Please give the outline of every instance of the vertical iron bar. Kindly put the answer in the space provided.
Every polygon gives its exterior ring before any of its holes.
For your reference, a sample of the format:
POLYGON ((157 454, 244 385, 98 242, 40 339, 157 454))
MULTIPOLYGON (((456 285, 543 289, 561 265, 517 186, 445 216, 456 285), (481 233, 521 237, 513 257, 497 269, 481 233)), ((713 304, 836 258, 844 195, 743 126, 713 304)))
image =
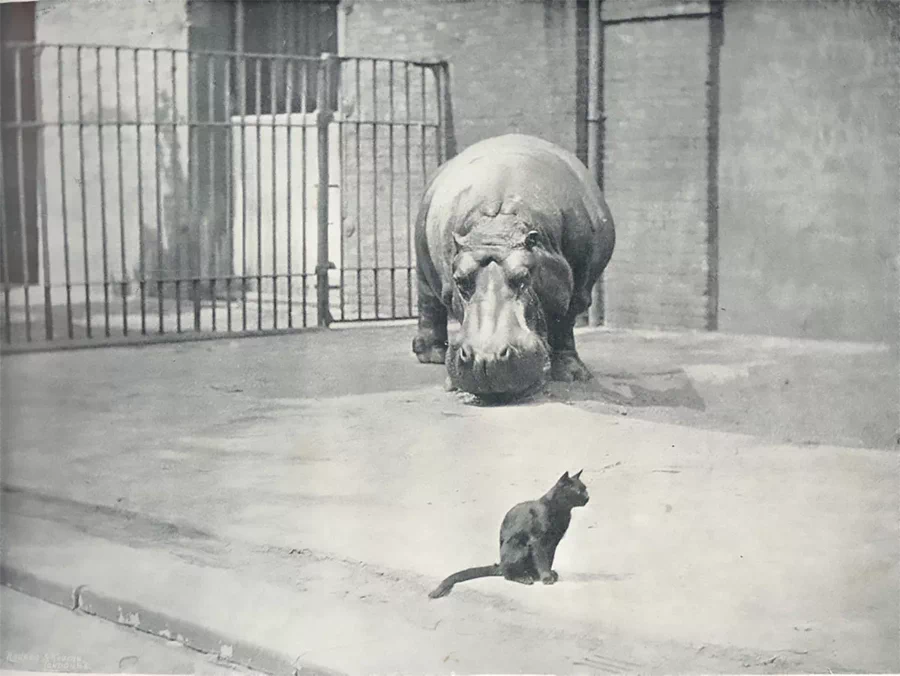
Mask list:
POLYGON ((286 254, 287 290, 287 328, 293 328, 292 285, 293 287, 292 248, 292 207, 291 196, 293 191, 292 178, 292 123, 291 116, 293 108, 293 60, 287 59, 285 63, 285 103, 286 125, 286 214, 287 246, 286 254))
POLYGON ((100 214, 102 245, 103 294, 104 302, 104 333, 106 337, 110 337, 109 276, 108 251, 108 235, 106 211, 106 189, 103 136, 104 128, 103 124, 101 56, 101 48, 97 47, 95 51, 96 57, 97 112, 98 158, 100 201, 101 214, 100 214))
POLYGON ((444 144, 444 161, 452 159, 457 153, 455 130, 453 119, 453 111, 451 93, 451 81, 450 64, 446 61, 442 61, 441 66, 443 75, 442 80, 442 103, 443 117, 442 121, 444 144))
POLYGON ((248 86, 246 56, 241 53, 239 64, 240 68, 239 83, 241 87, 241 157, 242 225, 242 273, 241 277, 242 299, 242 330, 247 331, 247 220, 247 163, 246 158, 247 110, 247 90, 248 86))
POLYGON ((88 237, 87 226, 86 188, 84 162, 84 131, 83 86, 82 47, 76 47, 77 66, 78 116, 79 144, 79 161, 83 247, 84 288, 85 292, 86 334, 88 338, 92 337, 91 322, 90 279, 88 237))
POLYGON ((17 156, 17 181, 19 205, 19 227, 22 262, 24 299, 25 303, 26 341, 30 343, 32 339, 31 328, 29 263, 28 250, 26 199, 24 159, 24 104, 22 90, 22 82, 23 76, 21 58, 22 46, 14 46, 14 53, 15 116, 16 130, 17 156))
POLYGON ((192 278, 191 285, 191 296, 193 311, 193 330, 198 333, 201 329, 201 315, 200 280, 202 273, 203 239, 205 221, 198 209, 199 172, 200 108, 201 104, 196 95, 194 83, 199 81, 199 60, 195 54, 187 53, 188 93, 187 119, 188 127, 188 212, 189 242, 194 245, 188 249, 190 270, 192 278))
POLYGON ((261 155, 261 96, 262 92, 261 67, 262 61, 261 57, 256 57, 255 80, 256 146, 255 150, 256 164, 256 179, 257 193, 256 198, 257 242, 257 268, 256 272, 257 292, 257 329, 262 330, 262 239, 263 235, 262 224, 261 155))
POLYGON ((162 279, 163 271, 163 242, 162 238, 163 228, 160 163, 160 128, 164 122, 160 119, 159 96, 158 65, 159 50, 154 49, 153 53, 154 65, 154 114, 155 156, 156 206, 156 261, 157 265, 156 274, 157 284, 158 328, 158 334, 164 334, 163 312, 164 314, 163 285, 162 279))
POLYGON ((276 146, 277 136, 276 115, 277 109, 275 68, 279 60, 270 57, 268 65, 270 84, 270 112, 272 117, 271 124, 271 169, 272 203, 271 207, 272 217, 272 261, 273 265, 272 272, 272 286, 273 298, 272 302, 273 318, 272 328, 277 329, 278 325, 277 303, 278 299, 278 285, 277 244, 278 237, 277 222, 277 183, 276 178, 278 174, 276 164, 276 146))
POLYGON ((218 248, 215 228, 219 222, 216 206, 215 180, 216 176, 215 147, 215 141, 219 137, 216 133, 217 128, 214 124, 216 116, 215 112, 215 94, 214 59, 213 55, 207 55, 207 102, 208 106, 207 125, 207 140, 209 155, 208 183, 209 195, 208 213, 209 217, 206 221, 208 231, 210 263, 207 267, 209 280, 209 292, 212 308, 212 331, 216 333, 217 327, 216 317, 217 311, 216 288, 216 281, 218 276, 217 261, 217 254, 218 248))
POLYGON ((66 171, 64 142, 65 120, 63 100, 63 61, 62 57, 63 47, 59 45, 57 52, 58 121, 60 149, 60 187, 61 215, 63 234, 64 260, 64 268, 66 296, 67 335, 69 339, 74 339, 74 332, 72 306, 72 293, 70 257, 66 183, 66 171))
MULTIPOLYGON (((604 160, 602 116, 603 108, 604 75, 603 66, 604 32, 600 8, 601 0, 589 0, 588 15, 588 37, 589 41, 588 56, 588 165, 594 179, 601 191, 603 190, 603 166, 604 160)), ((604 281, 602 273, 592 289, 592 300, 588 313, 588 325, 599 326, 605 322, 605 306, 604 281)))
POLYGON ((421 108, 420 143, 421 165, 422 172, 423 190, 427 182, 426 136, 427 106, 426 90, 427 86, 424 66, 419 66, 421 89, 421 108))
POLYGON ((592 63, 591 44, 596 32, 591 20, 590 0, 579 0, 576 4, 574 11, 575 23, 575 97, 574 106, 575 128, 575 154, 585 165, 590 170, 592 161, 589 157, 588 139, 591 116, 589 112, 589 102, 593 94, 591 90, 592 77, 590 67, 592 63))
MULTIPOLYGON (((115 65, 116 113, 117 176, 119 211, 120 263, 123 331, 124 336, 128 336, 128 306, 127 302, 128 284, 128 275, 126 267, 126 240, 125 236, 124 189, 122 142, 121 70, 121 48, 116 46, 114 51, 115 65)), ((138 154, 138 161, 140 161, 140 154, 138 154)))
POLYGON ((413 316, 413 287, 412 254, 414 247, 412 229, 412 191, 411 187, 412 181, 411 152, 411 100, 409 62, 404 62, 405 117, 405 162, 406 184, 406 212, 407 244, 407 295, 409 316, 413 316))
POLYGON ((331 82, 330 71, 333 56, 326 53, 321 55, 317 81, 317 124, 318 128, 317 151, 318 157, 317 250, 317 326, 327 327, 330 322, 329 309, 329 280, 328 276, 329 262, 328 230, 329 168, 329 127, 331 119, 330 100, 330 88, 331 82))
MULTIPOLYGON (((346 128, 342 114, 337 124, 338 134, 339 155, 338 180, 339 191, 338 202, 339 214, 338 219, 340 236, 339 237, 339 257, 340 261, 339 280, 339 301, 340 319, 345 320, 345 242, 344 233, 345 197, 345 187, 344 170, 346 162, 345 151, 345 142, 346 128)), ((335 87, 342 88, 344 80, 344 60, 340 59, 338 63, 337 82, 335 87)), ((342 97, 339 90, 336 98, 339 103, 342 97)))
MULTIPOLYGON (((182 243, 179 234, 183 232, 181 220, 184 216, 181 212, 181 186, 179 181, 172 181, 172 199, 173 209, 175 213, 172 233, 175 237, 175 331, 181 334, 181 280, 184 269, 182 243)), ((178 139, 178 53, 173 48, 172 53, 172 154, 173 175, 175 174, 174 167, 181 166, 181 144, 178 139), (179 153, 174 152, 177 147, 179 153)), ((190 119, 188 119, 188 163, 190 163, 190 119)), ((190 118, 190 108, 187 116, 190 118)), ((190 166, 187 170, 190 174, 190 166)))
POLYGON ((42 246, 41 252, 43 276, 45 333, 46 340, 52 341, 54 336, 53 325, 53 314, 49 244, 49 237, 46 188, 47 178, 45 162, 45 138, 46 130, 43 120, 42 107, 43 103, 40 61, 43 57, 43 47, 37 46, 33 54, 33 71, 35 75, 35 120, 38 124, 37 131, 37 185, 40 215, 41 240, 42 246))
POLYGON ((710 3, 707 92, 707 116, 708 120, 707 141, 707 207, 708 237, 706 290, 707 294, 707 316, 706 329, 712 331, 719 330, 719 188, 718 179, 719 157, 721 69, 721 52, 724 35, 723 8, 724 0, 714 0, 710 3))
POLYGON ((437 125, 435 129, 435 136, 437 159, 438 166, 443 163, 444 154, 443 143, 445 139, 442 134, 443 124, 443 107, 442 103, 443 77, 443 72, 439 63, 430 69, 433 75, 435 84, 435 96, 437 120, 437 125))
MULTIPOLYGON (((3 273, 4 319, 4 340, 7 344, 12 342, 10 297, 9 256, 8 230, 5 171, 5 146, 2 142, 2 129, 0 129, 0 218, 4 219, 0 229, 0 257, 2 257, 3 273)), ((0 43, 0 55, 7 46, 0 43)))
POLYGON ((231 286, 234 267, 234 241, 233 182, 234 175, 233 142, 234 127, 232 122, 231 97, 231 56, 225 56, 224 63, 225 68, 223 100, 224 114, 227 124, 224 129, 225 133, 226 165, 225 169, 227 177, 225 186, 226 192, 226 210, 227 248, 228 253, 227 264, 222 266, 227 273, 226 282, 226 313, 227 331, 232 332, 231 286))
POLYGON ((357 308, 358 312, 357 319, 362 319, 362 263, 361 246, 362 234, 361 195, 362 174, 361 169, 361 121, 362 113, 361 86, 361 58, 355 58, 355 83, 356 131, 356 218, 357 265, 356 272, 357 308))
MULTIPOLYGON (((181 243, 178 239, 178 234, 181 229, 181 187, 178 180, 173 180, 173 193, 174 215, 173 232, 175 236, 174 249, 176 265, 174 282, 176 301, 176 331, 179 335, 182 331, 181 320, 181 286, 183 266, 182 259, 181 243)), ((176 148, 180 151, 180 144, 178 140, 178 115, 177 58, 177 51, 172 48, 171 53, 172 129, 173 138, 172 147, 172 158, 173 168, 180 165, 180 153, 173 152, 176 148)))
POLYGON ((307 120, 308 110, 309 77, 313 62, 308 61, 303 63, 303 68, 301 74, 301 109, 303 113, 301 153, 303 159, 301 168, 302 172, 302 292, 302 313, 303 327, 308 327, 308 256, 307 252, 308 240, 308 130, 307 120))
POLYGON ((141 115, 141 105, 139 93, 140 86, 139 73, 139 49, 133 49, 133 61, 135 96, 136 167, 137 172, 138 250, 139 256, 138 271, 140 276, 139 283, 141 328, 141 335, 147 335, 146 320, 146 268, 144 209, 143 170, 142 172, 143 157, 141 145, 142 128, 141 115))
POLYGON ((379 278, 378 221, 377 207, 378 203, 378 169, 377 134, 378 126, 377 103, 377 59, 372 58, 372 101, 373 105, 372 116, 372 143, 373 177, 372 221, 373 229, 373 244, 374 248, 373 265, 374 289, 374 310, 375 318, 379 319, 379 278))
POLYGON ((389 107, 389 163, 390 167, 389 174, 389 205, 390 255, 391 264, 390 277, 391 301, 391 318, 396 318, 396 257, 395 250, 396 246, 394 220, 394 198, 395 188, 394 165, 394 130, 395 114, 394 91, 394 61, 389 61, 389 96, 390 100, 389 107))
POLYGON ((238 72, 238 85, 240 89, 241 160, 241 182, 242 206, 241 213, 242 263, 241 286, 242 318, 242 328, 245 332, 247 328, 246 309, 246 300, 247 290, 246 285, 247 263, 246 216, 247 212, 246 199, 247 194, 246 183, 246 127, 247 105, 247 73, 245 49, 245 13, 244 0, 236 0, 235 34, 236 50, 238 54, 236 65, 238 72))

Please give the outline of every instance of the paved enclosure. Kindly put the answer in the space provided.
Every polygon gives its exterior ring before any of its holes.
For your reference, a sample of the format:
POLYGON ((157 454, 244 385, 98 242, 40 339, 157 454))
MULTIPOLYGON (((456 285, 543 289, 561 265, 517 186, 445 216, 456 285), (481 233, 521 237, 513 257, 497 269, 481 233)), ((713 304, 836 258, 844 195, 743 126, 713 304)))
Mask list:
POLYGON ((85 585, 95 599, 116 599, 154 612, 307 664, 345 672, 699 672, 898 671, 898 654, 898 355, 895 347, 721 335, 584 331, 578 335, 583 357, 599 377, 589 386, 556 386, 516 406, 486 407, 443 389, 444 370, 417 364, 409 349, 413 326, 318 331, 298 336, 13 356, 2 361, 4 564, 59 590, 85 585), (582 469, 593 500, 576 513, 555 565, 562 580, 554 587, 523 587, 495 579, 467 582, 442 601, 428 601, 427 591, 454 569, 494 562, 499 521, 512 503, 541 495, 564 470, 582 469))

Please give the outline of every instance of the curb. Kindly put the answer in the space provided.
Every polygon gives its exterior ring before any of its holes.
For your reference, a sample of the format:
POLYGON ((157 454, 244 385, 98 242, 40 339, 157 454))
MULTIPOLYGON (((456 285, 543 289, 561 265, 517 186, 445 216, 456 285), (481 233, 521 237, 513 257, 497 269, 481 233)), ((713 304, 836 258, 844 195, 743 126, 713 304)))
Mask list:
POLYGON ((166 640, 175 641, 193 650, 216 657, 226 662, 277 676, 296 676, 308 674, 312 676, 345 676, 340 672, 293 659, 271 650, 221 634, 211 629, 146 608, 138 603, 111 597, 82 585, 70 587, 38 577, 28 572, 3 564, 0 567, 0 584, 16 591, 70 610, 77 611, 166 640))
POLYGON ((75 610, 78 606, 79 587, 69 588, 54 582, 39 578, 29 573, 4 565, 0 565, 0 584, 21 593, 70 610, 75 610))

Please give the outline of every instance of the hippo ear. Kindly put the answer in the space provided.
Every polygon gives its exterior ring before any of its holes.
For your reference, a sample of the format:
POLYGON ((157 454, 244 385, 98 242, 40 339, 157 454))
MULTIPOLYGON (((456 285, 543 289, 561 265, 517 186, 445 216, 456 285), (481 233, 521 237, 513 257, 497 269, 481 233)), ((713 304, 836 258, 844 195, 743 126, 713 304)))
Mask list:
POLYGON ((583 471, 583 470, 584 469, 580 470, 574 475, 573 476, 574 479, 579 479, 583 471))
POLYGON ((525 240, 525 245, 526 249, 530 250, 534 248, 540 241, 540 234, 537 230, 532 230, 527 233, 525 240))

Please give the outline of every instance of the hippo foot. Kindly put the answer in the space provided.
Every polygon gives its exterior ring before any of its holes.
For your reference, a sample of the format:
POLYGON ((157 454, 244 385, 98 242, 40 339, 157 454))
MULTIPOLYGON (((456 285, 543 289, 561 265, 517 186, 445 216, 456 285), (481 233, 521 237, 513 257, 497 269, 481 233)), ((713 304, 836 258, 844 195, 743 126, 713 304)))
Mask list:
POLYGON ((593 376, 591 372, 574 351, 568 351, 554 353, 551 357, 551 380, 564 382, 587 381, 591 380, 593 376))
POLYGON ((439 344, 432 343, 421 337, 416 337, 413 342, 413 350, 417 357, 419 363, 441 364, 445 363, 447 348, 446 344, 438 343, 439 344))
POLYGON ((446 353, 446 347, 435 346, 424 352, 417 353, 416 355, 420 363, 440 364, 444 364, 446 353))

